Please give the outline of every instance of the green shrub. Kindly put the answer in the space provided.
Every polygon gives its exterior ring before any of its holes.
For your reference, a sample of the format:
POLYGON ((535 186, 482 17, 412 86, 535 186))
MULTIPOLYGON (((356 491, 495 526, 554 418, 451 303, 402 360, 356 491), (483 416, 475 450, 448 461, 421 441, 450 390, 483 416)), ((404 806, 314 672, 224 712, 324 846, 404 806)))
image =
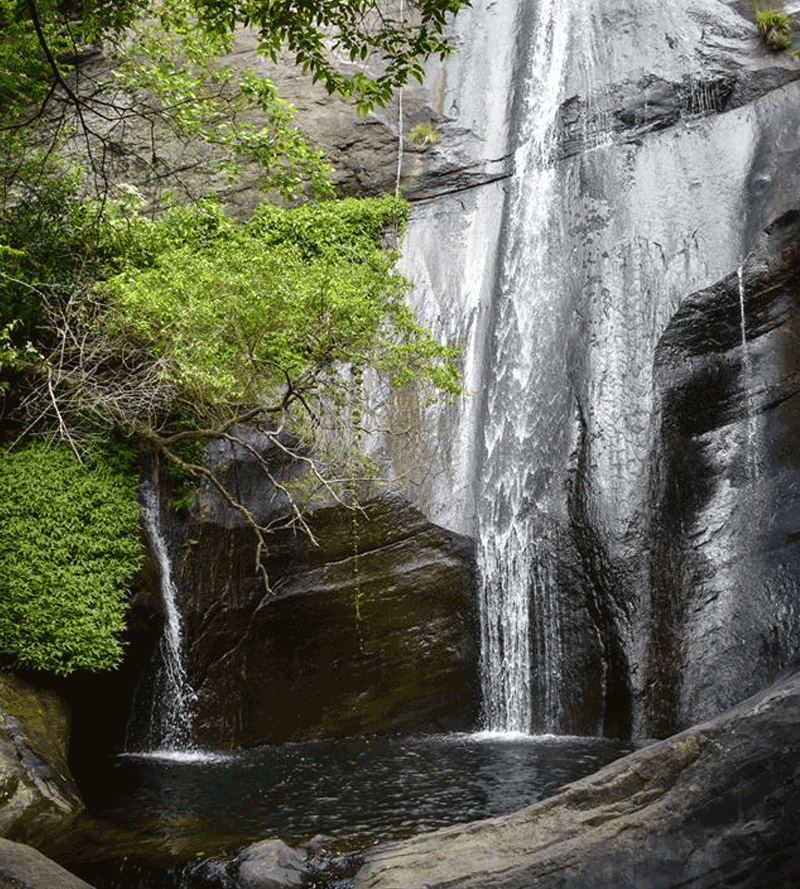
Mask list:
POLYGON ((756 20, 758 28, 770 48, 776 51, 783 51, 789 49, 792 43, 790 22, 787 15, 783 12, 760 6, 756 11, 756 20))
POLYGON ((409 136, 412 143, 420 147, 439 143, 441 139, 440 135, 434 126, 429 123, 419 123, 410 131, 409 136))
POLYGON ((48 447, 38 443, 13 452, 0 452, 0 650, 15 657, 19 666, 67 674, 77 670, 99 671, 115 667, 121 659, 127 584, 142 561, 134 476, 124 473, 107 455, 99 452, 82 465, 65 445, 48 447))
POLYGON ((145 346, 164 364, 162 374, 197 407, 213 403, 280 402, 288 382, 304 396, 323 391, 331 398, 341 388, 339 367, 371 365, 398 385, 415 379, 451 394, 459 390, 454 351, 437 343, 415 320, 402 300, 409 283, 392 271, 394 252, 382 248, 386 230, 404 221, 406 206, 392 198, 333 201, 286 210, 265 203, 256 211, 248 224, 237 230, 214 221, 206 244, 189 243, 165 249, 148 270, 131 269, 105 283, 103 290, 111 305, 107 320, 113 332, 145 346))

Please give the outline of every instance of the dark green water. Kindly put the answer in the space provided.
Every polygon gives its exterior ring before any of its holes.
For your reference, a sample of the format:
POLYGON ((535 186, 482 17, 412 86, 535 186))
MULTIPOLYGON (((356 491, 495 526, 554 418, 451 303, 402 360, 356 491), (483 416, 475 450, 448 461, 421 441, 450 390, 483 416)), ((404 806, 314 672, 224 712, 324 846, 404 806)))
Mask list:
MULTIPOLYGON (((629 751, 617 742, 594 738, 467 735, 395 737, 288 744, 229 754, 122 755, 97 771, 94 786, 84 789, 93 815, 114 830, 134 839, 133 847, 140 851, 159 849, 158 856, 148 851, 145 857, 167 863, 163 850, 172 850, 177 862, 204 854, 230 855, 235 849, 261 838, 280 837, 296 846, 321 833, 350 848, 363 848, 379 838, 405 836, 449 825, 514 811, 552 794, 562 785, 587 775, 629 751)), ((130 886, 152 885, 137 878, 130 886)), ((125 887, 124 878, 112 885, 125 887)))

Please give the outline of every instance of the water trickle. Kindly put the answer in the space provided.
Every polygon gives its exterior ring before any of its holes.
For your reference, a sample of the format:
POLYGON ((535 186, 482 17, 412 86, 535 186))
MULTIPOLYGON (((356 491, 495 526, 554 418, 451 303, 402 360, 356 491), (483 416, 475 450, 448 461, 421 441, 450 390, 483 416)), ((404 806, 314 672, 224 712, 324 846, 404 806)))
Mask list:
POLYGON ((569 386, 564 384, 563 309, 551 235, 557 175, 552 162, 567 52, 572 39, 570 9, 565 0, 543 0, 538 4, 530 60, 524 86, 524 106, 508 209, 506 242, 490 348, 491 364, 484 389, 482 466, 478 482, 478 563, 481 580, 482 687, 485 729, 506 732, 558 731, 560 718, 561 633, 553 556, 549 542, 548 488, 563 447, 565 424, 570 408, 569 386), (536 676, 536 708, 532 701, 532 669, 536 676))
POLYGON ((177 593, 173 577, 172 564, 166 540, 162 532, 160 503, 157 491, 152 485, 146 484, 142 491, 141 513, 145 530, 158 568, 165 621, 156 654, 155 672, 149 708, 149 723, 146 742, 148 750, 168 752, 192 750, 192 705, 195 695, 186 675, 182 622, 177 600, 177 593))
POLYGON ((745 288, 743 270, 743 266, 739 265, 737 272, 742 358, 742 383, 746 414, 746 469, 748 478, 757 479, 760 473, 760 465, 758 441, 757 419, 752 394, 752 389, 754 378, 751 355, 747 340, 745 301, 745 288))

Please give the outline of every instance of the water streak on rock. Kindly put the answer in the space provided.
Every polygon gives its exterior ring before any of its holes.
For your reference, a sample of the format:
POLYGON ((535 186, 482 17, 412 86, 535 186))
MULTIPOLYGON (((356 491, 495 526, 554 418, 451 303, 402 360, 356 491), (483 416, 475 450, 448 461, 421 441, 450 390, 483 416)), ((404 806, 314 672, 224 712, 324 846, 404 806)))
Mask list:
POLYGON ((156 653, 155 673, 150 706, 147 748, 153 751, 174 751, 192 749, 192 705, 195 695, 186 675, 182 621, 177 601, 177 593, 173 578, 172 563, 166 539, 162 531, 160 504, 157 489, 146 483, 142 491, 141 515, 152 553, 157 563, 164 613, 164 625, 156 653))
POLYGON ((760 467, 756 410, 753 401, 752 387, 754 379, 752 361, 747 340, 745 301, 745 289, 743 267, 739 265, 737 272, 741 338, 742 360, 742 385, 744 392, 744 402, 747 415, 746 420, 746 431, 747 439, 745 446, 746 471, 749 479, 757 479, 760 474, 760 467))

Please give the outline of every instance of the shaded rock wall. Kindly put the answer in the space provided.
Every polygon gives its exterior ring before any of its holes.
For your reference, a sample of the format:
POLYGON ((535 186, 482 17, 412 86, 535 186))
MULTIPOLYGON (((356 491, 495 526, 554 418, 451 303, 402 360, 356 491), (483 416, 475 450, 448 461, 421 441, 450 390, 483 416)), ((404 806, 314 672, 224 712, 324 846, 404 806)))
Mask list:
POLYGON ((283 541, 265 562, 274 594, 266 593, 261 575, 255 572, 253 536, 247 531, 203 523, 181 578, 186 629, 191 639, 188 655, 189 676, 198 695, 194 732, 199 741, 217 746, 248 746, 259 743, 384 732, 468 730, 474 724, 477 702, 473 618, 472 550, 468 541, 429 524, 421 514, 393 496, 363 501, 361 513, 334 507, 315 511, 310 518, 318 549, 301 537, 283 541))
MULTIPOLYGON (((197 697, 193 706, 195 741, 217 749, 312 738, 339 737, 371 733, 469 730, 476 722, 478 702, 472 542, 436 526, 396 494, 366 493, 357 511, 329 502, 308 510, 308 523, 316 542, 300 529, 275 532, 258 566, 254 533, 240 518, 207 489, 190 516, 173 516, 171 531, 175 577, 186 640, 186 672, 197 697)), ((241 450, 231 459, 225 446, 208 457, 223 473, 226 483, 262 523, 286 514, 286 496, 268 483, 256 460, 241 450)), ((145 731, 147 690, 139 692, 134 734, 145 731)), ((157 583, 150 591, 152 611, 159 609, 157 583)))
POLYGON ((800 213, 791 211, 769 226, 739 271, 684 300, 662 336, 656 351, 655 376, 659 397, 660 430, 656 445, 650 556, 653 604, 647 674, 654 691, 649 702, 649 724, 662 730, 729 705, 731 694, 746 695, 762 687, 785 665, 797 657, 800 634, 800 566, 798 562, 798 413, 800 389, 797 360, 800 331, 800 213))

